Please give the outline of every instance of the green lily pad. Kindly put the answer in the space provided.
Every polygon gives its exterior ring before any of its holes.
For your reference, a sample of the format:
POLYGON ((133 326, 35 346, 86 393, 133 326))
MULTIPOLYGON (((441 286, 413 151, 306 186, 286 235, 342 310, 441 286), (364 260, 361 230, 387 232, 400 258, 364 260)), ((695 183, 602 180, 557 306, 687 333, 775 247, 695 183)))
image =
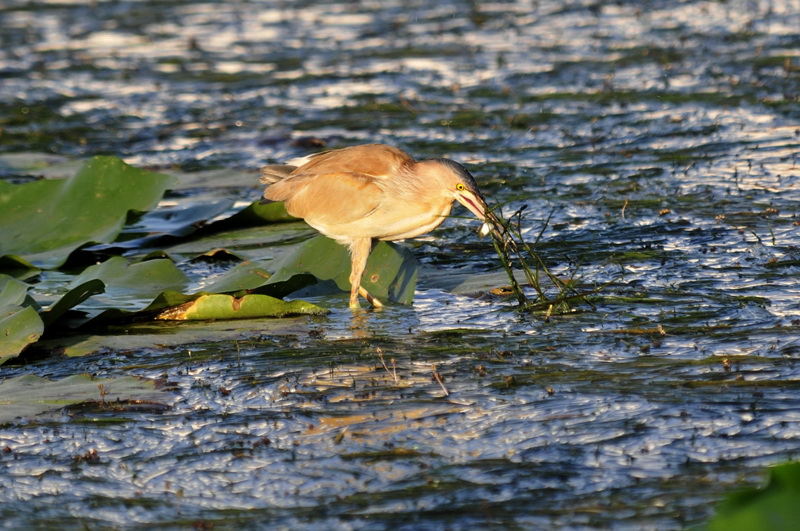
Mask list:
POLYGON ((202 294, 189 295, 179 292, 170 290, 166 290, 157 296, 147 307, 142 310, 142 313, 149 314, 154 314, 164 309, 178 306, 194 300, 202 294))
MULTIPOLYGON (((297 275, 302 275, 303 282, 314 282, 310 275, 319 280, 331 280, 343 291, 350 291, 349 277, 351 265, 349 252, 343 245, 323 236, 317 236, 304 244, 294 252, 280 258, 270 263, 270 268, 274 269, 274 274, 266 283, 265 290, 271 285, 292 281, 297 275)), ((362 286, 374 296, 381 300, 407 304, 412 303, 417 280, 419 263, 409 249, 393 243, 379 242, 372 251, 362 278, 362 286)))
POLYGON ((297 244, 316 232, 302 221, 291 223, 280 223, 209 233, 205 233, 200 237, 163 247, 163 251, 179 260, 187 260, 195 258, 213 249, 224 249, 231 253, 243 258, 253 260, 261 260, 275 258, 292 251, 297 244))
POLYGON ((194 233, 204 226, 208 221, 229 211, 234 204, 234 200, 230 198, 202 200, 197 200, 193 198, 182 198, 174 204, 162 205, 144 215, 134 223, 127 225, 122 229, 119 239, 115 242, 94 247, 92 249, 137 249, 155 246, 167 236, 175 238, 185 237, 194 233))
POLYGON ((21 257, 14 255, 5 255, 0 257, 0 270, 10 274, 14 274, 16 276, 23 276, 33 271, 38 271, 38 268, 21 257))
POLYGON ((19 377, 7 379, 0 383, 0 424, 10 423, 19 418, 29 419, 45 413, 57 411, 65 407, 90 401, 112 404, 135 401, 159 403, 165 405, 173 401, 169 393, 158 390, 156 381, 129 377, 102 379, 94 379, 87 375, 77 375, 58 380, 51 380, 32 375, 25 375, 19 377))
POLYGON ((27 293, 28 287, 25 283, 5 275, 0 275, 0 366, 9 359, 15 357, 26 347, 37 340, 44 331, 44 324, 27 293))
POLYGON ((246 261, 246 258, 230 250, 222 248, 215 248, 193 257, 187 261, 191 263, 198 263, 202 262, 209 263, 240 262, 246 261))
POLYGON ((99 280, 92 280, 81 284, 70 290, 54 303, 45 311, 38 313, 38 305, 27 293, 28 285, 5 275, 0 275, 0 333, 4 339, 0 344, 0 365, 12 358, 17 356, 29 345, 37 341, 48 327, 69 310, 92 296, 104 292, 104 283, 99 280))
POLYGON ((203 294, 196 298, 180 305, 162 311, 156 318, 160 320, 203 320, 226 319, 247 319, 263 317, 282 317, 292 315, 316 315, 328 313, 325 309, 310 303, 301 300, 285 301, 265 295, 254 294, 241 297, 236 297, 224 294, 203 294))
POLYGON ((113 257, 103 263, 91 266, 75 277, 69 285, 71 290, 42 315, 48 326, 68 310, 82 304, 79 308, 82 312, 80 316, 72 315, 69 324, 72 328, 82 327, 90 323, 103 323, 130 316, 152 305, 153 300, 166 291, 181 290, 188 285, 189 279, 171 260, 162 258, 133 263, 122 257, 113 257))
POLYGON ((800 462, 794 462, 770 468, 768 484, 764 488, 750 489, 731 495, 721 503, 716 514, 708 524, 707 530, 744 531, 790 529, 796 529, 800 518, 800 462))
POLYGON ((132 167, 115 157, 99 156, 88 161, 76 175, 67 179, 43 180, 16 185, 0 181, 0 211, 4 212, 0 220, 0 256, 9 255, 20 263, 27 262, 40 268, 56 268, 63 264, 71 253, 83 245, 94 242, 106 243, 116 239, 126 221, 129 211, 142 212, 149 210, 157 204, 166 189, 175 182, 175 178, 132 167))
POLYGON ((90 298, 105 291, 105 285, 100 279, 93 279, 75 286, 71 289, 45 311, 40 314, 46 326, 50 326, 63 316, 66 312, 90 298))
POLYGON ((9 305, 23 305, 28 297, 27 293, 28 287, 26 283, 16 279, 7 275, 0 274, 0 304, 9 305))
POLYGON ((102 263, 88 267, 69 284, 71 288, 93 279, 100 279, 106 286, 106 291, 115 305, 121 303, 125 299, 133 299, 137 301, 148 298, 148 303, 153 297, 166 290, 180 290, 189 284, 189 278, 169 259, 155 259, 132 263, 123 257, 113 257, 102 263))
POLYGON ((10 305, 6 306, 0 305, 0 334, 3 338, 0 342, 0 366, 9 359, 16 357, 27 346, 37 340, 44 333, 44 324, 35 309, 29 306, 25 307, 10 305))
POLYGON ((246 261, 238 265, 216 278, 209 284, 204 287, 204 291, 215 293, 238 293, 247 290, 251 290, 259 287, 269 280, 271 275, 265 267, 264 263, 260 262, 246 261))
POLYGON ((296 221, 297 219, 288 214, 282 202, 272 202, 263 204, 258 200, 228 218, 219 221, 209 226, 209 229, 216 230, 225 230, 234 227, 244 227, 258 225, 296 221))
POLYGON ((230 320, 208 321, 138 321, 120 326, 112 326, 101 334, 90 333, 40 339, 36 345, 39 352, 58 352, 59 356, 76 357, 101 353, 137 351, 153 349, 156 344, 158 349, 201 343, 208 344, 225 342, 220 348, 228 348, 237 341, 259 341, 262 334, 297 336, 306 336, 313 325, 304 316, 277 318, 270 317, 235 321, 230 320))

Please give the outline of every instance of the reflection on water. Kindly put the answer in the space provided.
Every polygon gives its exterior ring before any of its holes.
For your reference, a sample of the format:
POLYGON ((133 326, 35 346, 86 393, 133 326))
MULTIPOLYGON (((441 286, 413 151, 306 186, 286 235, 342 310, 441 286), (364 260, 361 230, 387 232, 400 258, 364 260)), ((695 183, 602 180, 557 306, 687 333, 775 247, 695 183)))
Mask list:
MULTIPOLYGON (((522 230, 533 240, 553 213, 538 249, 559 276, 575 276, 585 288, 611 283, 589 304, 545 322, 490 296, 449 294, 423 273, 414 305, 351 315, 343 295, 316 300, 333 308, 330 316, 271 323, 193 325, 195 344, 171 344, 163 326, 126 328, 115 348, 100 355, 3 369, 2 377, 31 372, 52 378, 72 374, 164 376, 178 388, 169 413, 109 413, 72 408, 56 422, 0 427, 0 521, 10 527, 234 526, 458 528, 495 526, 683 528, 707 519, 715 502, 742 482, 758 482, 763 467, 796 457, 799 415, 798 188, 799 2, 501 2, 253 2, 11 2, 0 6, 0 155, 32 151, 74 156, 114 153, 137 165, 221 171, 206 180, 234 200, 249 201, 259 196, 258 184, 225 173, 309 154, 308 136, 330 148, 373 140, 398 145, 419 157, 444 156, 467 162, 486 193, 509 213, 527 204, 522 230), (75 459, 95 449, 97 462, 75 459)), ((480 272, 498 269, 492 250, 464 219, 451 219, 431 238, 408 244, 431 271, 480 272)), ((56 290, 69 280, 69 272, 45 273, 40 288, 56 290)), ((190 198, 208 200, 206 188, 182 191, 190 198)))

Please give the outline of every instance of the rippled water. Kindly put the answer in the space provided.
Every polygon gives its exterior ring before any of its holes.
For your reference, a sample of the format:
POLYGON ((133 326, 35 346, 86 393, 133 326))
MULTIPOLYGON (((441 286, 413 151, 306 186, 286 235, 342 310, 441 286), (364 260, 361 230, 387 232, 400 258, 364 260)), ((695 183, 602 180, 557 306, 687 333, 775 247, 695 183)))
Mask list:
MULTIPOLYGON (((319 143, 334 147, 375 140, 403 147, 418 157, 447 156, 467 163, 487 194, 509 212, 527 204, 523 228, 533 240, 551 214, 539 251, 558 274, 576 274, 585 287, 611 282, 589 307, 549 319, 516 313, 507 301, 451 294, 438 288, 436 272, 498 270, 493 251, 458 218, 412 246, 425 265, 414 305, 351 317, 344 294, 319 300, 334 310, 325 318, 190 325, 205 337, 192 344, 170 344, 168 325, 132 327, 130 347, 80 359, 50 359, 1 371, 5 377, 29 372, 53 378, 73 374, 164 376, 176 387, 174 407, 165 413, 71 410, 57 421, 0 427, 0 519, 5 527, 297 527, 384 528, 564 527, 680 528, 706 520, 718 499, 739 486, 759 482, 765 466, 797 458, 800 441, 799 175, 800 2, 587 2, 325 2, 11 2, 0 6, 0 153, 43 152, 73 156, 113 153, 136 165, 191 170, 248 168, 308 153, 319 143), (94 463, 73 459, 95 449, 94 463)), ((254 173, 252 185, 233 187, 231 194, 250 201, 259 195, 254 173)))

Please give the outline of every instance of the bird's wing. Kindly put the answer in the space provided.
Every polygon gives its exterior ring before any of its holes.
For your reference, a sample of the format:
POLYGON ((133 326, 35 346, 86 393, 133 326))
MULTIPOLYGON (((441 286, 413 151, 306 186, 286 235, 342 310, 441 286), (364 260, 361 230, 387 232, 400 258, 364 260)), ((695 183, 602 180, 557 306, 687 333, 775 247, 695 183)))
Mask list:
POLYGON ((285 164, 279 164, 275 165, 267 165, 261 168, 262 175, 260 179, 261 183, 266 184, 271 184, 286 178, 296 169, 296 166, 285 164))
POLYGON ((351 173, 369 176, 382 180, 396 174, 405 167, 414 163, 414 159, 404 152, 396 148, 381 144, 366 144, 324 152, 311 156, 306 163, 294 170, 295 175, 308 174, 351 173))
POLYGON ((352 222, 366 217, 378 208, 385 195, 372 176, 342 171, 330 173, 307 175, 296 175, 271 185, 264 194, 268 199, 284 201, 287 211, 293 216, 304 219, 313 226, 321 225, 335 225, 352 222))

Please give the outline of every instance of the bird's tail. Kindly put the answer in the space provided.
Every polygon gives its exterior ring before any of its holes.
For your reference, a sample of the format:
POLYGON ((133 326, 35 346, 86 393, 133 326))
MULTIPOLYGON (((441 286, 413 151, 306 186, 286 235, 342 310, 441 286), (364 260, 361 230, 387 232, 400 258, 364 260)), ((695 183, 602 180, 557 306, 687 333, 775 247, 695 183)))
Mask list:
POLYGON ((269 185, 280 181, 289 176, 292 171, 296 169, 296 166, 283 164, 279 164, 277 165, 268 165, 261 168, 262 175, 260 179, 260 183, 269 185))

